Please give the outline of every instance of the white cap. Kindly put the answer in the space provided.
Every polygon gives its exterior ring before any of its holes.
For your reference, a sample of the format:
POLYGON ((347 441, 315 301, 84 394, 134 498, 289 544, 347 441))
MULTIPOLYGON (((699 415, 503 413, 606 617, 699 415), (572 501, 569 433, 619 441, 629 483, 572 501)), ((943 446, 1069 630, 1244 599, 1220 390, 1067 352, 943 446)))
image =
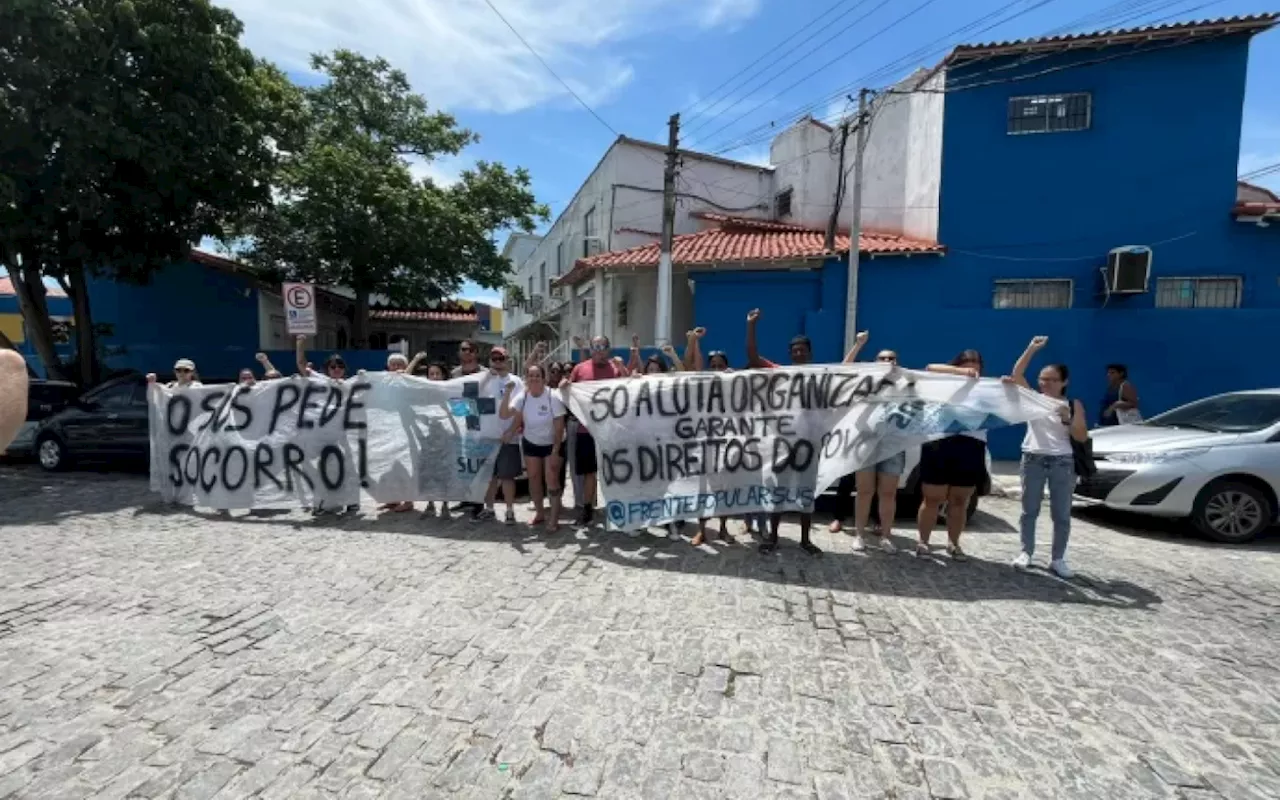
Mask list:
POLYGON ((176 371, 182 369, 187 369, 195 372, 195 365, 192 360, 185 358, 180 358, 175 363, 173 369, 176 371))

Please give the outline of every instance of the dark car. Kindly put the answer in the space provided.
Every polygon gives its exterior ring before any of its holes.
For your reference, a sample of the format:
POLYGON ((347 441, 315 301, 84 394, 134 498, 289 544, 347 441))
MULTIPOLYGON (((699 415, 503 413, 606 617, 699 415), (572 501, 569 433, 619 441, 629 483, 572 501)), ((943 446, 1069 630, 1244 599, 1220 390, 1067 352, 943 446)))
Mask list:
POLYGON ((145 376, 132 374, 110 380, 94 388, 39 424, 34 433, 35 454, 40 465, 47 470, 60 470, 77 461, 145 463, 150 456, 149 417, 145 376))
POLYGON ((27 416, 14 441, 6 451, 11 455, 27 454, 33 450, 35 434, 41 422, 65 408, 80 394, 80 389, 73 383, 65 381, 39 379, 28 364, 27 370, 29 386, 27 416))

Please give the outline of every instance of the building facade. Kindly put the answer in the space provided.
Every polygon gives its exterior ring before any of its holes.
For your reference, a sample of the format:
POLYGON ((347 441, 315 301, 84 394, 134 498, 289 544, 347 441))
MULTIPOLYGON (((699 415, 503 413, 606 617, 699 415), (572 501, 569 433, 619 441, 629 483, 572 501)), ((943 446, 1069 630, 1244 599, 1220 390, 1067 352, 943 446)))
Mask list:
MULTIPOLYGON (((656 313, 656 276, 648 271, 610 270, 585 283, 557 283, 580 259, 657 242, 661 235, 664 147, 623 136, 612 144, 567 206, 531 249, 527 235, 515 234, 504 249, 515 268, 505 303, 504 341, 518 357, 527 354, 540 339, 563 345, 576 336, 608 335, 615 343, 623 343, 638 334, 645 343, 653 342, 656 313)), ((690 151, 682 151, 677 196, 676 234, 696 232, 701 224, 691 215, 704 210, 768 220, 773 212, 773 181, 770 167, 738 162, 690 151)), ((692 296, 688 285, 678 281, 672 292, 674 331, 692 320, 692 296)))

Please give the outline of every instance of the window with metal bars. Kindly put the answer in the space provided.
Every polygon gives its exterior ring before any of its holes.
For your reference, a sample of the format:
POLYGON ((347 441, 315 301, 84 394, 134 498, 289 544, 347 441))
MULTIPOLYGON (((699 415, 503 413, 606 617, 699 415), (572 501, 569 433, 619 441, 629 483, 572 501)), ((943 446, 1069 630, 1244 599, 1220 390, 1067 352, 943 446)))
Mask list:
POLYGON ((1241 304, 1242 279, 1238 277, 1209 277, 1201 278, 1179 277, 1157 277, 1155 304, 1157 308, 1238 308, 1241 304))
POLYGON ((1069 279, 1048 279, 1044 280, 996 280, 993 286, 993 308, 998 309, 1033 308, 1070 308, 1072 304, 1073 282, 1069 279))
POLYGON ((1088 130, 1091 125, 1091 95, 1087 93, 1070 93, 1072 94, 1026 96, 1010 98, 1008 104, 1008 133, 1014 135, 1088 130))
POLYGON ((790 188, 778 193, 775 198, 775 213, 777 218, 789 216, 792 212, 792 204, 793 190, 790 188))

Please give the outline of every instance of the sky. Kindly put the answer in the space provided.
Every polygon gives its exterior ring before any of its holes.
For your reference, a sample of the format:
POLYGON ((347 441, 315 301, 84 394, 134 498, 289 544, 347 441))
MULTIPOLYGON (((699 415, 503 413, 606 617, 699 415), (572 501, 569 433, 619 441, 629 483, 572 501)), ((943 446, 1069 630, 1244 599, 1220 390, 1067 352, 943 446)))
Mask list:
MULTIPOLYGON (((537 198, 559 214, 618 133, 665 142, 667 117, 682 112, 685 147, 723 153, 739 160, 767 163, 769 125, 784 124, 809 105, 817 117, 840 115, 847 103, 842 96, 862 85, 877 88, 940 59, 952 44, 1032 37, 1056 32, 1132 26, 1280 10, 1280 0, 1269 6, 1247 0, 798 0, 489 0, 536 52, 599 117, 587 112, 483 0, 217 0, 245 22, 244 42, 260 56, 276 62, 297 81, 311 83, 307 55, 342 47, 385 58, 403 71, 434 108, 447 110, 482 138, 458 157, 413 165, 416 172, 446 183, 478 158, 530 169, 537 198)), ((1280 75, 1280 29, 1255 37, 1250 58, 1240 161, 1241 173, 1280 161, 1280 92, 1263 77, 1280 75)), ((462 294, 468 299, 497 302, 498 294, 468 284, 462 294)), ((1280 172, 1260 181, 1280 191, 1280 172)))

